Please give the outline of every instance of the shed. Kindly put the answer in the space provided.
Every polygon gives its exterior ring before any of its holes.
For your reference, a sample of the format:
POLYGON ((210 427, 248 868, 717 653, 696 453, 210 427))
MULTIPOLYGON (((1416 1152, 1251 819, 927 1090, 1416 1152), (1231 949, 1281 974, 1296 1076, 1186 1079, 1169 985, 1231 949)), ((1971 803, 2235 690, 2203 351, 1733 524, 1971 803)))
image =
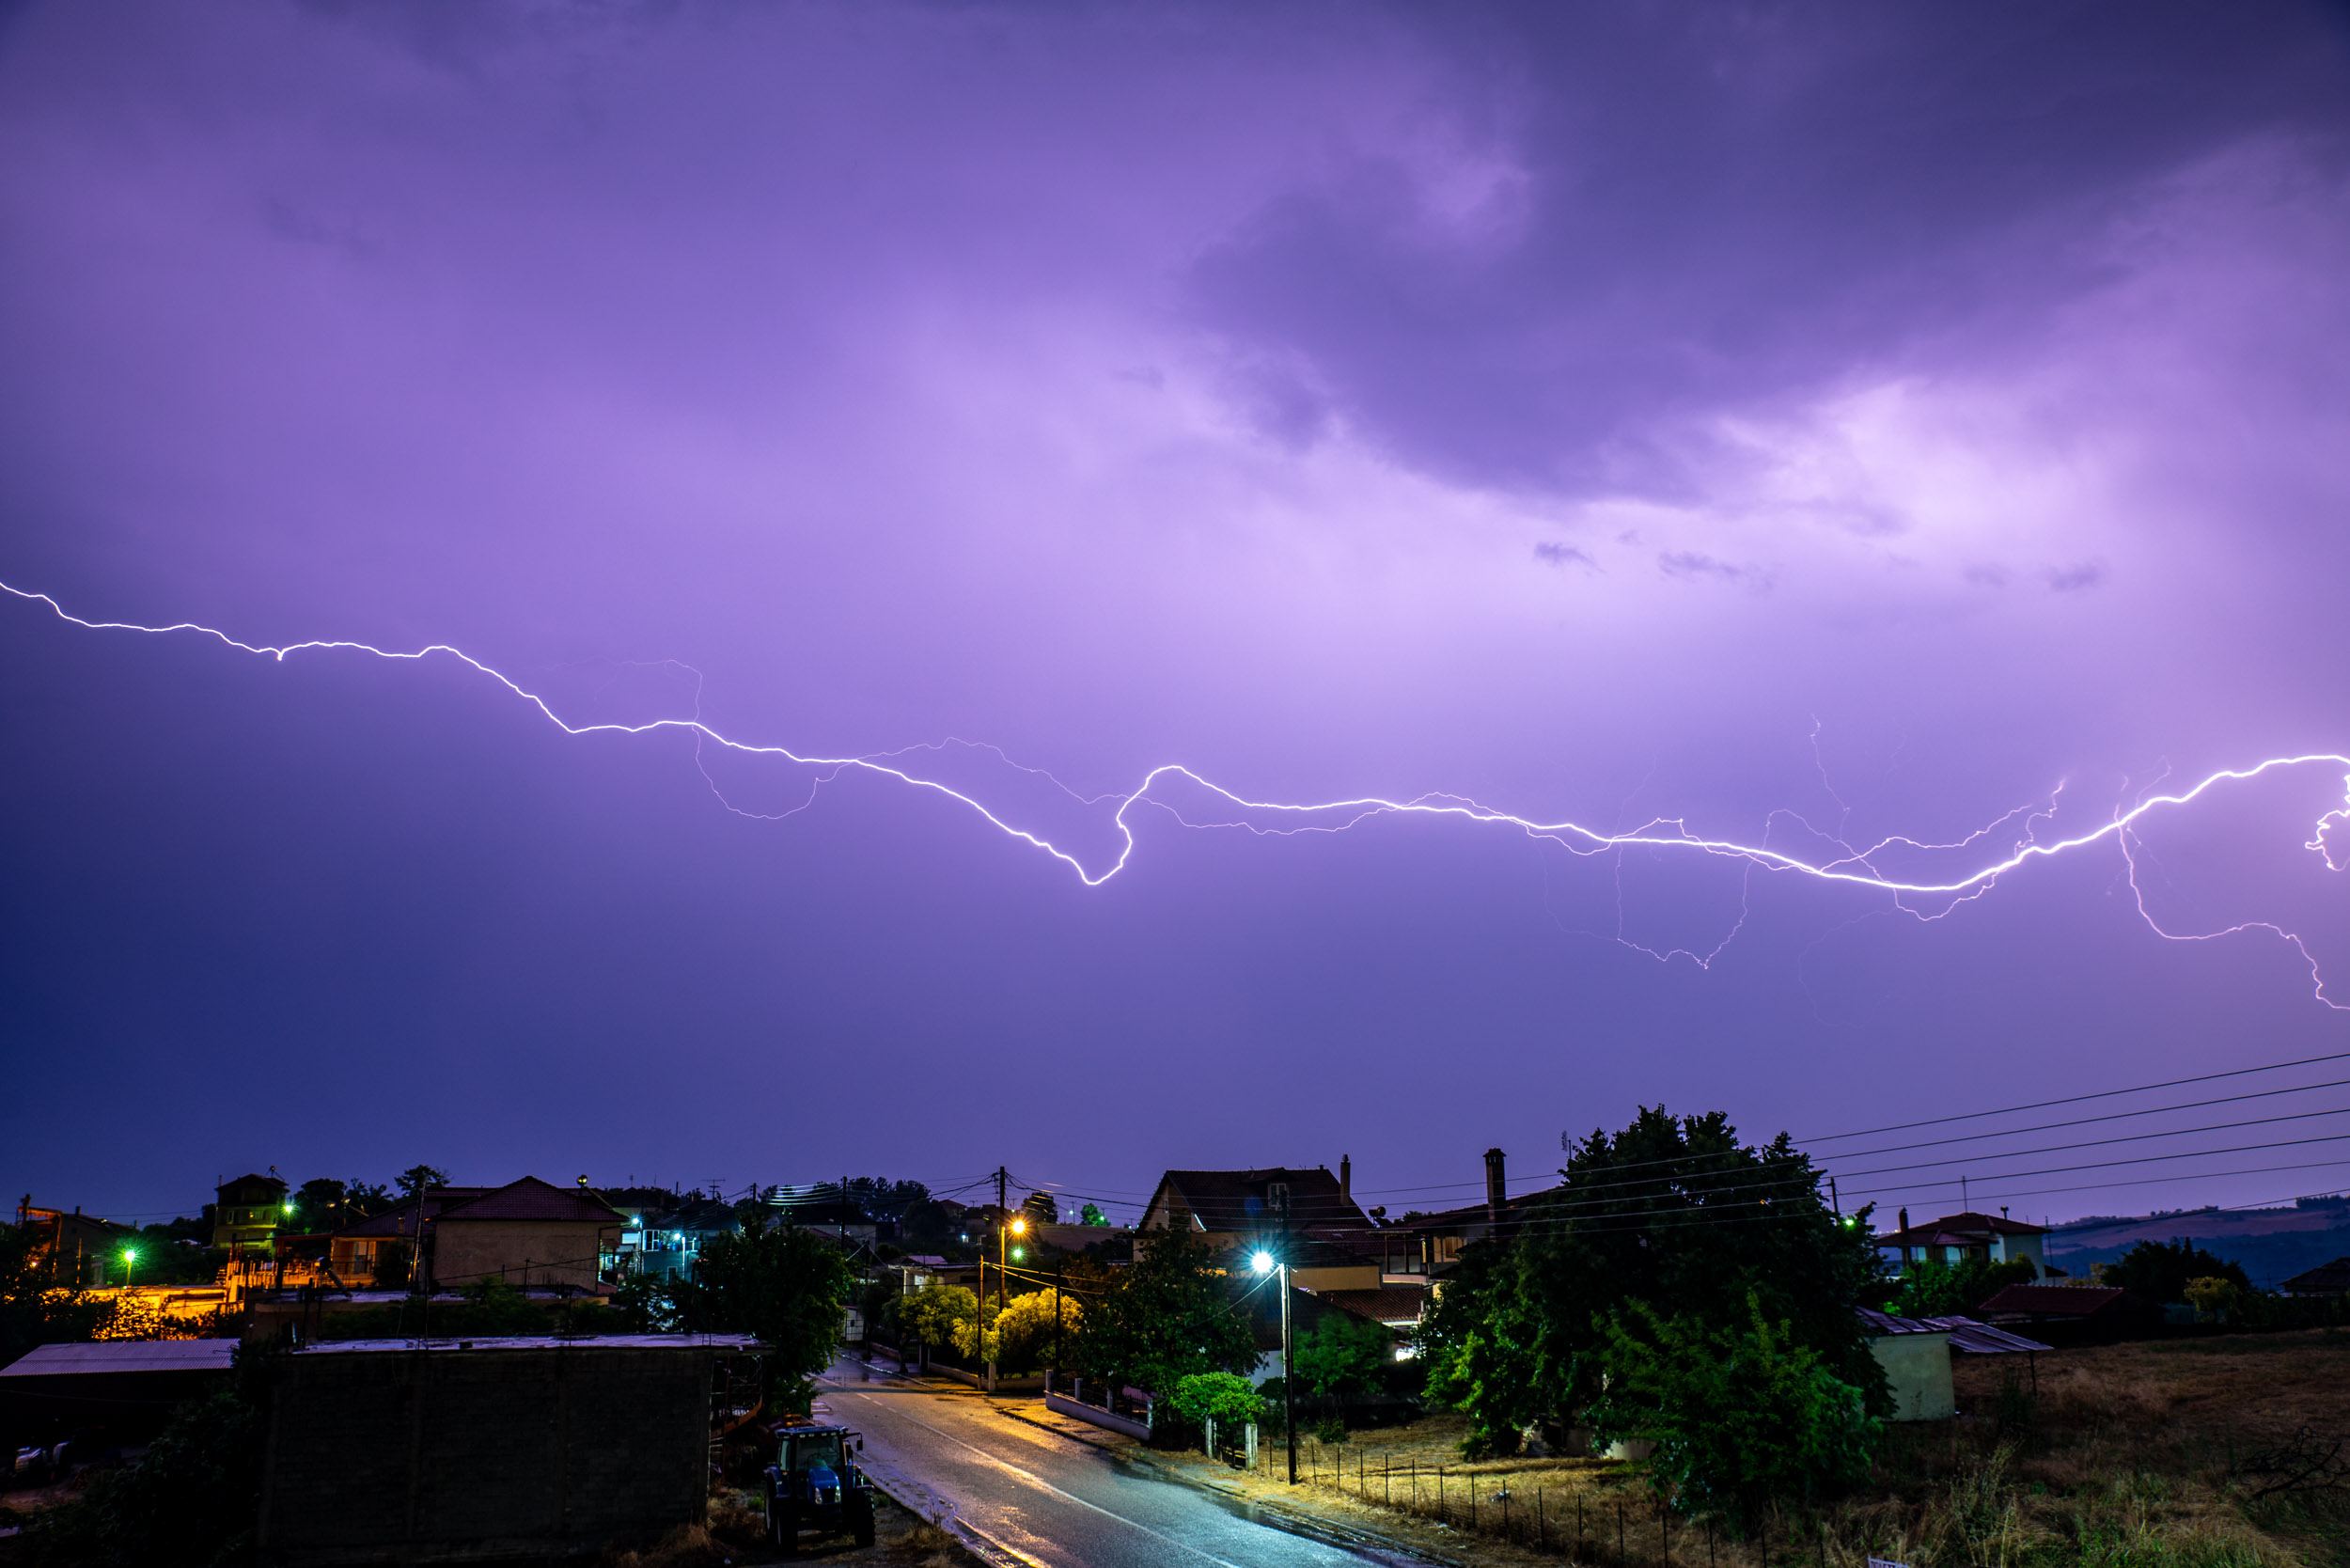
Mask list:
POLYGON ((109 1441, 140 1441, 159 1431, 175 1407, 226 1382, 239 1341, 232 1339, 85 1341, 39 1346, 0 1370, 0 1427, 34 1441, 102 1430, 109 1441))
POLYGON ((1956 1413, 1950 1357, 1953 1352, 1971 1355, 2032 1353, 2052 1347, 1962 1316, 1908 1318, 1858 1307, 1855 1309, 1869 1336, 1871 1351, 1888 1380, 1895 1402, 1894 1421, 1919 1421, 1944 1419, 1956 1413))

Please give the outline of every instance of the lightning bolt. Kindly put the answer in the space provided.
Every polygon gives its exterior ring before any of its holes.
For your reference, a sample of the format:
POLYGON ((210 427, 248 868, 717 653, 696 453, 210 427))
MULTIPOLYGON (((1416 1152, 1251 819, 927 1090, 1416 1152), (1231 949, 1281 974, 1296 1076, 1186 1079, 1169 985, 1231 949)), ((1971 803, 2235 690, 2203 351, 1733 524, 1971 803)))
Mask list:
MULTIPOLYGON (((1656 817, 1629 831, 1605 832, 1570 821, 1545 822, 1490 807, 1471 798, 1434 792, 1402 800, 1367 796, 1302 803, 1252 800, 1174 762, 1152 767, 1131 791, 1083 796, 1043 770, 1019 765, 995 746, 978 745, 1018 770, 1045 779, 1085 806, 1112 802, 1120 849, 1105 864, 1093 866, 1042 836, 1007 821, 966 792, 915 771, 909 757, 968 742, 951 741, 854 756, 825 757, 729 737, 701 719, 697 671, 694 714, 635 723, 566 721, 541 695, 452 645, 438 643, 404 651, 345 639, 315 639, 280 645, 252 644, 194 621, 157 626, 84 619, 49 595, 0 583, 0 593, 46 606, 67 623, 90 630, 208 636, 231 649, 278 661, 302 652, 348 651, 400 663, 449 658, 497 683, 570 736, 687 732, 694 737, 698 767, 705 745, 745 756, 775 759, 816 770, 814 789, 853 771, 871 774, 954 801, 1003 834, 1061 862, 1088 887, 1098 887, 1125 870, 1138 847, 1131 814, 1145 806, 1165 811, 1183 826, 1239 828, 1261 837, 1341 833, 1381 816, 1435 817, 1513 830, 1582 857, 1643 847, 1742 862, 1746 870, 1792 874, 1888 896, 1895 908, 1922 920, 1937 919, 2026 865, 2113 840, 2123 855, 2139 915, 2166 941, 2207 941, 2252 931, 2267 932, 2294 947, 2309 965, 2315 997, 2330 1009, 2350 1011, 2327 996, 2319 964, 2300 935, 2270 921, 2251 920, 2206 933, 2172 932, 2150 911, 2138 875, 2139 824, 2152 811, 2188 806, 2216 787, 2289 769, 2319 765, 2343 768, 2343 805, 2322 814, 2304 845, 2335 872, 2350 864, 2350 851, 2338 857, 2333 836, 2350 824, 2350 756, 2320 752, 2269 758, 2248 766, 2217 770, 2190 786, 2166 792, 2149 790, 2090 831, 2043 840, 2039 825, 2053 814, 2061 787, 2043 805, 2018 807, 1954 843, 1931 843, 1894 834, 1860 849, 1785 810, 1772 812, 1760 844, 1692 833, 1683 819, 1656 817), (1969 851, 2020 817, 2022 833, 2010 851, 1946 880, 1908 880, 1880 871, 1877 862, 1889 851, 1969 851), (1771 846, 1771 827, 1785 817, 1841 853, 1810 857, 1771 846), (1195 817, 1157 792, 1171 779, 1186 783, 1220 805, 1211 814, 1195 817), (1940 912, 1928 913, 1911 901, 1941 902, 1940 912)), ((1708 966, 1728 938, 1710 952, 1638 949, 1658 957, 1688 956, 1708 966)), ((743 812, 709 779, 727 809, 765 820, 796 814, 743 812)))

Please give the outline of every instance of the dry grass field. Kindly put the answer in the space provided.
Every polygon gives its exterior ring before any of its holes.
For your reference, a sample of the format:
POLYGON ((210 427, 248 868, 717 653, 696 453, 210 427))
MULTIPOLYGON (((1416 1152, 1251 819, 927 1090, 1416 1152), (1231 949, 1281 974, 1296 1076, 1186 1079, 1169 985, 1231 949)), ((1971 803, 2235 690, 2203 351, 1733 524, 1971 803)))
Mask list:
POLYGON ((1570 1559, 1602 1564, 1711 1563, 1719 1568, 1823 1564, 1860 1568, 1871 1556, 1927 1568, 2260 1568, 2350 1564, 2350 1443, 2340 1450, 2344 1463, 2287 1484, 2350 1435, 2350 1330, 2163 1341, 2041 1355, 2036 1370, 2015 1357, 1962 1357, 1956 1370, 1959 1419, 1896 1429, 1871 1490, 1813 1515, 1793 1509, 1770 1520, 1767 1540, 1733 1543, 1661 1520, 1624 1465, 1548 1457, 1459 1464, 1459 1420, 1434 1417, 1404 1427, 1359 1432, 1342 1446, 1301 1441, 1301 1488, 1283 1483, 1279 1448, 1269 1444, 1257 1473, 1218 1469, 1216 1480, 1272 1504, 1303 1504, 1341 1529, 1352 1523, 1402 1537, 1437 1558, 1500 1564, 1570 1559))

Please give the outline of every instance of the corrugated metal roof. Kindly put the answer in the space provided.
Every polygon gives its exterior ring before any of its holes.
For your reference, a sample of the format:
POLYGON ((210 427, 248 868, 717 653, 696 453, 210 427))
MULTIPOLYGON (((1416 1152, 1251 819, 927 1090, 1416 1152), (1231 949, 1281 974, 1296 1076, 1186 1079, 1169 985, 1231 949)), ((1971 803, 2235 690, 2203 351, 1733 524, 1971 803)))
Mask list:
POLYGON ((1951 1347, 1968 1354, 1999 1354, 2050 1350, 2049 1346, 1960 1315, 1919 1318, 1903 1317, 1865 1308, 1854 1309, 1873 1336, 1940 1332, 1949 1334, 1951 1347))
POLYGON ((97 1341, 39 1346, 0 1371, 0 1378, 108 1373, 226 1371, 231 1366, 238 1339, 216 1339, 97 1341))

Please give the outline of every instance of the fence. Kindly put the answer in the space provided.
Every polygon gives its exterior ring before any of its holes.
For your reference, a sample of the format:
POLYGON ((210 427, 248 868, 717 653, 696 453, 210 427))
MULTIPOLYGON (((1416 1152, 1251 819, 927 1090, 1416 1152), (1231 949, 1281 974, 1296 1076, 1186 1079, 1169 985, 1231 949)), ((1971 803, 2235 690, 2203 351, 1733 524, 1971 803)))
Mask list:
MULTIPOLYGON (((1301 1434, 1298 1482, 1332 1489, 1369 1504, 1606 1568, 1645 1568, 1655 1563, 1730 1568, 1736 1564, 1850 1562, 1848 1548, 1830 1548, 1826 1534, 1780 1522, 1767 1524, 1757 1540, 1733 1544, 1709 1522, 1678 1521, 1659 1499, 1637 1497, 1622 1489, 1528 1482, 1525 1476, 1375 1456, 1359 1447, 1330 1445, 1301 1434)), ((1287 1466, 1283 1444, 1272 1438, 1258 1448, 1258 1469, 1267 1472, 1287 1466)))

